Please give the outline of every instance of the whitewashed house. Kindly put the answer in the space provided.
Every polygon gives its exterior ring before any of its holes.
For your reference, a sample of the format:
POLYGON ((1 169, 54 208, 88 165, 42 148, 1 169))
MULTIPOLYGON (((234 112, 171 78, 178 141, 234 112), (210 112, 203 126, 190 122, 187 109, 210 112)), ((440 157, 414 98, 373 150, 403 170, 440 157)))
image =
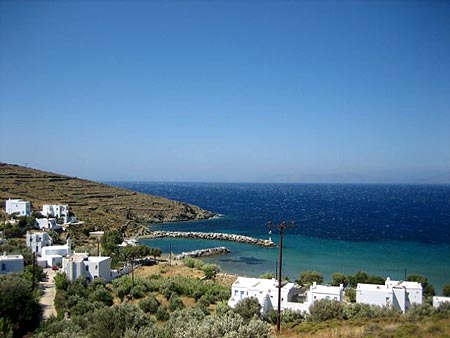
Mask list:
POLYGON ((436 296, 434 296, 433 299, 433 306, 434 308, 438 308, 441 304, 445 303, 449 303, 450 305, 450 297, 436 296))
POLYGON ((69 221, 69 209, 68 205, 54 204, 56 205, 50 205, 44 204, 42 210, 42 215, 48 217, 62 218, 64 219, 64 223, 68 223, 69 221))
POLYGON ((86 278, 89 282, 93 281, 95 277, 101 278, 107 282, 111 281, 112 277, 111 268, 111 257, 92 256, 88 256, 85 254, 75 254, 71 256, 63 258, 62 269, 66 274, 69 280, 73 281, 81 277, 86 278))
POLYGON ((37 218, 36 221, 36 227, 43 230, 57 230, 61 228, 61 226, 57 224, 57 222, 56 218, 37 218))
POLYGON ((22 255, 8 255, 4 254, 0 256, 0 274, 15 273, 13 272, 20 273, 24 271, 24 259, 22 255))
POLYGON ((412 304, 422 304, 422 288, 421 284, 417 282, 401 281, 393 281, 388 277, 386 280, 384 285, 368 284, 358 283, 356 291, 356 302, 361 303, 380 306, 393 307, 400 310, 404 313, 407 312, 412 304))
POLYGON ((5 201, 5 209, 6 213, 10 215, 16 213, 20 216, 30 216, 32 212, 31 209, 31 205, 29 201, 25 201, 20 199, 9 199, 5 201))
POLYGON ((63 257, 70 256, 71 254, 71 245, 70 238, 68 238, 66 244, 64 245, 55 245, 44 247, 42 248, 41 253, 41 257, 46 260, 46 264, 50 267, 55 266, 62 266, 63 257))
POLYGON ((49 246, 53 244, 52 238, 45 232, 35 232, 33 233, 27 232, 26 237, 26 245, 31 248, 32 252, 37 254, 41 254, 42 248, 49 246))
MULTIPOLYGON (((256 297, 261 306, 261 313, 266 314, 273 309, 277 309, 278 303, 278 282, 275 278, 270 280, 255 278, 240 277, 232 284, 232 293, 228 303, 229 307, 234 307, 238 302, 245 298, 256 297)), ((297 286, 293 283, 283 282, 281 292, 281 310, 289 309, 304 312, 309 312, 309 307, 316 301, 322 299, 329 299, 341 302, 343 298, 343 286, 336 287, 313 284, 307 291, 303 288, 297 286)))

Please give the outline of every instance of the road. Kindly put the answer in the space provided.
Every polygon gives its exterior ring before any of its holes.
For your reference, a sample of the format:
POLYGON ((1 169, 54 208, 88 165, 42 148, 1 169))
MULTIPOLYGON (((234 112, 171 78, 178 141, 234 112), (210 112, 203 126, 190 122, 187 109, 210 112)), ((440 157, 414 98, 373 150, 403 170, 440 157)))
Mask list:
POLYGON ((57 273, 50 268, 45 268, 44 270, 48 276, 48 280, 39 283, 39 289, 43 290, 43 294, 40 300, 40 304, 43 310, 43 319, 46 320, 53 316, 57 316, 56 311, 54 306, 54 302, 56 291, 54 281, 54 276, 57 273))

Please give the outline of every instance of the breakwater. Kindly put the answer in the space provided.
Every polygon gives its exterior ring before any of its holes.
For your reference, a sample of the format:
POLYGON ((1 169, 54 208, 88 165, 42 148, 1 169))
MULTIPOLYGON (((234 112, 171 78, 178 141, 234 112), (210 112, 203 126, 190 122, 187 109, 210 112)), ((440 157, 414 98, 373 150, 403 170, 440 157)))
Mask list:
POLYGON ((225 254, 230 252, 231 251, 227 248, 222 246, 223 247, 217 247, 205 249, 191 251, 189 252, 183 252, 180 254, 175 256, 174 259, 177 260, 181 260, 187 257, 195 258, 198 257, 203 257, 208 256, 225 254))
POLYGON ((259 239, 248 236, 233 234, 224 233, 194 232, 170 231, 162 231, 158 230, 156 231, 152 231, 150 234, 139 237, 142 239, 145 238, 160 238, 164 237, 201 239, 214 240, 230 241, 243 243, 261 246, 268 247, 274 247, 277 245, 270 240, 259 239))

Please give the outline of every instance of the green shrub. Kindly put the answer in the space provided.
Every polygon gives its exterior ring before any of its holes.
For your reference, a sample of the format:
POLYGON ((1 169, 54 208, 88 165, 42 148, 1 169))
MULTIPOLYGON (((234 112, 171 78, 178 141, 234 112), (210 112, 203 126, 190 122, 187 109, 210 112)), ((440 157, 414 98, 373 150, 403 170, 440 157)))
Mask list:
POLYGON ((305 313, 304 313, 300 311, 296 311, 288 309, 285 309, 281 314, 281 322, 285 324, 289 324, 292 326, 294 326, 300 323, 306 319, 305 313))
POLYGON ((216 315, 218 316, 222 316, 229 312, 230 311, 232 311, 231 307, 228 305, 226 301, 218 301, 216 307, 216 315))
POLYGON ((356 302, 356 290, 353 288, 346 288, 345 291, 345 296, 347 296, 348 300, 353 303, 356 302))
POLYGON ((434 307, 429 304, 423 303, 425 304, 415 304, 409 308, 407 315, 410 317, 414 317, 414 318, 418 317, 422 317, 429 316, 435 313, 436 311, 434 307))
POLYGON ((347 282, 347 278, 343 273, 337 272, 332 274, 332 280, 331 285, 334 286, 340 286, 340 284, 343 284, 344 287, 347 286, 348 280, 347 282))
POLYGON ((220 269, 217 265, 213 264, 204 264, 201 269, 205 274, 205 277, 208 279, 212 279, 216 277, 216 275, 220 270, 220 269))
POLYGON ((175 293, 172 293, 169 299, 169 310, 173 312, 174 311, 183 309, 185 307, 182 301, 179 296, 175 293))
POLYGON ((109 306, 113 305, 113 298, 109 290, 108 290, 102 285, 100 285, 91 293, 90 298, 91 301, 95 301, 103 303, 105 306, 109 306))
POLYGON ((259 303, 258 299, 254 297, 248 297, 250 298, 245 298, 241 300, 236 304, 234 308, 234 312, 235 312, 241 316, 244 320, 248 321, 255 316, 260 316, 261 305, 259 303))
POLYGON ((133 299, 139 299, 143 297, 144 297, 145 291, 146 291, 144 286, 140 284, 139 284, 137 285, 136 285, 131 289, 130 294, 131 295, 133 299))
POLYGON ((183 261, 184 265, 190 268, 194 268, 201 269, 203 265, 203 263, 201 260, 192 258, 191 257, 187 257, 183 259, 183 261))
POLYGON ((450 284, 447 284, 443 286, 443 296, 448 297, 450 297, 450 284))
POLYGON ((276 277, 274 273, 272 272, 266 272, 262 274, 259 277, 259 278, 264 279, 271 279, 276 277))
POLYGON ((55 277, 54 275, 54 280, 55 286, 57 290, 67 290, 70 284, 70 280, 67 277, 65 273, 56 273, 55 277))
POLYGON ((170 315, 168 311, 167 312, 167 307, 164 305, 160 305, 158 308, 156 315, 157 320, 162 321, 166 321, 169 319, 170 315))
POLYGON ((344 312, 344 319, 363 318, 371 318, 375 317, 375 311, 374 311, 372 306, 367 304, 355 303, 351 303, 353 304, 345 304, 343 308, 344 312))
POLYGON ((303 271, 305 272, 301 273, 297 282, 301 285, 306 286, 312 285, 315 281, 318 285, 319 284, 323 283, 323 276, 320 272, 314 271, 303 271))
POLYGON ((309 320, 318 322, 319 321, 324 321, 334 319, 340 320, 344 318, 344 307, 342 303, 335 301, 324 299, 317 301, 312 304, 309 309, 310 311, 309 320))
POLYGON ((146 313, 156 314, 157 311, 160 304, 156 298, 152 295, 150 295, 143 299, 139 302, 139 307, 146 313))

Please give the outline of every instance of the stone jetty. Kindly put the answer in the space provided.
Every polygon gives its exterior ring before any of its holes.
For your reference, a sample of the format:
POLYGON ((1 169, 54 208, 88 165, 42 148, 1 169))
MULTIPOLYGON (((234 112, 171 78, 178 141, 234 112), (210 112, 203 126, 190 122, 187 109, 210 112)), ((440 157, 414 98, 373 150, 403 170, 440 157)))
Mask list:
POLYGON ((181 260, 187 257, 193 257, 191 258, 210 256, 215 255, 219 255, 228 253, 231 251, 227 248, 222 246, 223 247, 217 247, 205 249, 191 251, 189 252, 183 252, 180 254, 175 256, 174 259, 177 260, 181 260))
POLYGON ((230 241, 243 243, 261 246, 268 247, 274 247, 277 245, 270 240, 260 239, 242 235, 235 234, 221 233, 199 232, 192 232, 170 231, 153 231, 149 234, 139 238, 163 238, 163 237, 200 239, 215 240, 230 241))

